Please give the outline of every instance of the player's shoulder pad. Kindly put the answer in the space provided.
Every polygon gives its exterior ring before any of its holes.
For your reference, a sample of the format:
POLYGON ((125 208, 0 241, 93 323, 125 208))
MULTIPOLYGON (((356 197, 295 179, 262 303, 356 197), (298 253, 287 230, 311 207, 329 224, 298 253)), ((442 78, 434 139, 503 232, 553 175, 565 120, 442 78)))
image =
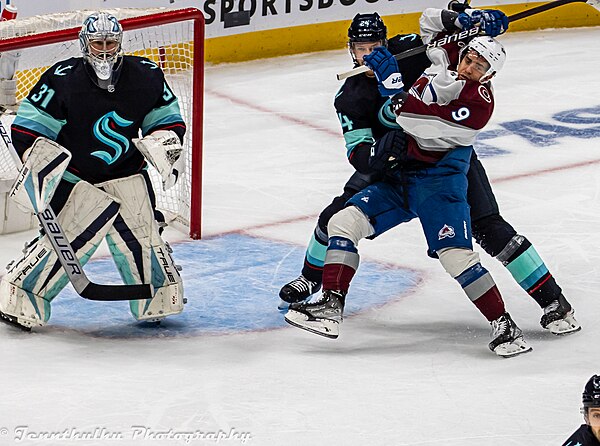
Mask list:
POLYGON ((83 58, 79 57, 73 57, 68 59, 60 61, 56 63, 52 66, 45 72, 46 76, 53 78, 53 80, 58 81, 69 78, 81 68, 82 68, 84 63, 83 58))
POLYGON ((400 34, 394 36, 388 40, 388 47, 389 51, 393 54, 397 54, 407 50, 424 45, 423 44, 420 34, 412 34, 400 34))
POLYGON ((376 103, 379 96, 376 80, 365 75, 358 75, 346 79, 344 83, 336 95, 334 102, 335 108, 339 111, 356 111, 357 108, 363 107, 370 102, 376 103))
POLYGON ((489 105, 493 106, 494 102, 493 92, 492 92, 490 83, 486 83, 482 84, 478 82, 474 81, 467 81, 464 85, 461 95, 463 98, 467 98, 473 102, 480 103, 483 105, 489 105))
POLYGON ((145 57, 129 55, 125 55, 123 58, 123 63, 131 66, 135 70, 137 70, 145 72, 147 76, 153 76, 164 77, 162 70, 159 65, 155 62, 145 57))

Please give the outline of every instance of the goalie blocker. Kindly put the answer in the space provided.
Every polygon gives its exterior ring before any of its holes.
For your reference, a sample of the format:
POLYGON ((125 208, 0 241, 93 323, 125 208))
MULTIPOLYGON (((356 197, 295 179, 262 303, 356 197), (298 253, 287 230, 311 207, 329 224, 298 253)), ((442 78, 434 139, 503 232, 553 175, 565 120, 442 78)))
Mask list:
MULTIPOLYGON (((45 235, 40 235, 25 248, 23 257, 7 266, 7 273, 0 282, 0 310, 4 319, 25 328, 45 324, 50 317, 50 303, 73 277, 73 273, 79 269, 86 280, 81 268, 94 253, 102 239, 106 236, 114 258, 127 286, 91 284, 97 289, 152 290, 153 285, 156 293, 131 294, 138 300, 130 300, 131 311, 137 320, 156 320, 183 311, 183 291, 179 274, 165 243, 160 238, 145 182, 141 174, 128 177, 103 183, 100 188, 83 181, 75 185, 57 219, 53 221, 69 243, 59 247, 45 235), (67 251, 73 256, 66 263, 56 255, 67 251), (128 205, 120 207, 120 199, 128 205), (141 288, 142 283, 149 284, 141 288)), ((69 152, 54 142, 39 137, 32 147, 11 194, 21 206, 28 207, 40 215, 50 210, 49 203, 70 158, 69 152)), ((79 283, 73 282, 76 289, 79 283)), ((99 300, 115 300, 108 298, 99 300)))

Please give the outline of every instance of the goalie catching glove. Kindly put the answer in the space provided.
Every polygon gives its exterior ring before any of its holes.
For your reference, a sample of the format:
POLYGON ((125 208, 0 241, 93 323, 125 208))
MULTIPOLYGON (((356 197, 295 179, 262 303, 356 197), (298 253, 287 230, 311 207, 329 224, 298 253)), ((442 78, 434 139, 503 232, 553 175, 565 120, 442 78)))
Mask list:
POLYGON ((185 159, 182 155, 183 149, 179 138, 176 133, 170 130, 158 130, 140 139, 136 138, 132 140, 136 147, 143 155, 146 159, 158 172, 162 178, 163 190, 167 190, 175 185, 179 177, 183 174, 185 165, 185 159))

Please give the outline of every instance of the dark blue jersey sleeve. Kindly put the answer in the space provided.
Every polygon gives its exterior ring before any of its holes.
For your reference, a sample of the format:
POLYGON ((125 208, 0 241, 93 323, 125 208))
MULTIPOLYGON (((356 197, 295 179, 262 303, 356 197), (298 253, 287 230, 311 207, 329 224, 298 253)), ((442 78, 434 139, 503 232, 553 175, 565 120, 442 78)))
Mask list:
POLYGON ((41 136, 55 141, 66 122, 66 117, 64 108, 61 88, 56 86, 56 80, 70 75, 75 66, 74 60, 67 60, 58 63, 44 72, 38 81, 30 91, 28 95, 21 103, 11 129, 13 144, 18 154, 22 157, 23 153, 31 146, 36 138, 41 136))
POLYGON ((180 111, 179 103, 177 98, 166 81, 163 76, 163 93, 159 98, 153 109, 146 115, 142 123, 142 133, 144 136, 158 130, 171 130, 175 132, 183 143, 183 137, 186 131, 186 127, 180 111))

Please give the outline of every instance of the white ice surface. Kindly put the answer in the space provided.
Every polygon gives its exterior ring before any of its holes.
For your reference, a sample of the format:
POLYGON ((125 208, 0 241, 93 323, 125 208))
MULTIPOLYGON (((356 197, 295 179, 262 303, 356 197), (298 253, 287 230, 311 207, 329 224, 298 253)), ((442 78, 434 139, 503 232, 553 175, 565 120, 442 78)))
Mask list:
MULTIPOLYGON (((120 340, 89 337, 50 328, 27 334, 0 325, 0 429, 0 444, 181 445, 185 440, 132 440, 132 426, 145 426, 152 430, 250 432, 249 445, 352 445, 539 446, 560 445, 582 421, 579 411, 581 388, 592 373, 600 373, 600 241, 598 236, 600 225, 600 138, 562 138, 552 147, 536 147, 517 135, 496 139, 493 143, 511 153, 484 159, 504 217, 532 241, 576 310, 583 331, 561 339, 544 332, 539 325, 540 308, 518 287, 503 267, 476 247, 501 289, 508 308, 535 351, 506 361, 488 351, 489 326, 437 262, 426 257, 424 240, 418 222, 407 223, 374 241, 361 242, 362 257, 416 270, 423 276, 419 286, 393 303, 344 320, 340 339, 333 341, 291 328, 218 336, 120 340), (27 426, 28 432, 104 429, 124 434, 124 440, 14 440, 16 426, 27 426)), ((337 194, 351 172, 331 100, 339 87, 334 75, 349 68, 348 54, 343 50, 211 67, 206 72, 204 188, 204 236, 213 236, 232 231, 305 245, 318 213, 337 194)), ((489 129, 499 128, 500 123, 522 119, 550 122, 557 111, 600 106, 600 28, 508 34, 502 38, 510 58, 495 83, 497 107, 489 129)), ((2 265, 16 256, 31 233, 0 237, 2 265)), ((214 444, 215 440, 194 440, 188 444, 214 444)), ((240 444, 239 439, 220 440, 225 444, 240 444)), ((245 281, 243 274, 230 280, 245 281)))

